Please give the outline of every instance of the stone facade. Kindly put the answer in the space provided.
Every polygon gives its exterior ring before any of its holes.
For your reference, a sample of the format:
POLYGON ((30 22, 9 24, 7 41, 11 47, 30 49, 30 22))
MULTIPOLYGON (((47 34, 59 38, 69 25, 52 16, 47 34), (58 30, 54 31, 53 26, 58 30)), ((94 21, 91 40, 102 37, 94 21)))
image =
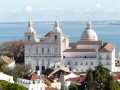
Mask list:
POLYGON ((85 30, 82 35, 80 40, 74 43, 69 43, 69 40, 67 36, 65 34, 64 36, 61 29, 60 29, 58 21, 55 21, 53 30, 52 30, 49 32, 44 36, 38 38, 36 35, 36 31, 35 31, 32 26, 32 22, 31 19, 28 23, 28 29, 25 33, 25 64, 30 64, 32 68, 32 70, 38 70, 42 71, 49 66, 53 66, 58 63, 59 63, 62 65, 69 66, 71 70, 79 71, 82 72, 86 71, 90 68, 94 69, 94 67, 99 65, 100 64, 101 64, 106 67, 111 71, 113 71, 113 69, 115 66, 115 47, 111 44, 107 42, 108 43, 105 43, 99 40, 98 39, 96 32, 92 29, 91 22, 87 22, 87 26, 85 30))

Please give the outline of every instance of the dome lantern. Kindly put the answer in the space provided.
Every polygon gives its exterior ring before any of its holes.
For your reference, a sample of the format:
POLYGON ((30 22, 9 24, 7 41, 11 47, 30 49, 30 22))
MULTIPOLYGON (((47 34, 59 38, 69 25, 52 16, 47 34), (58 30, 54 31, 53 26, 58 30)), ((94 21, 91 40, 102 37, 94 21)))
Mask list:
POLYGON ((92 27, 91 22, 87 22, 86 26, 87 24, 86 30, 82 33, 81 40, 86 41, 97 41, 98 39, 96 32, 92 29, 92 27))

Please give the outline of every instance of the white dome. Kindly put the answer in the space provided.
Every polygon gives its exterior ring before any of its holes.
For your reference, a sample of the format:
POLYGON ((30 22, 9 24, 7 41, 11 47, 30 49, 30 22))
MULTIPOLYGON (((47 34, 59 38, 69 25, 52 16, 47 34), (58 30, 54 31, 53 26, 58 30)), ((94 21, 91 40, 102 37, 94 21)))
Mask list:
POLYGON ((88 21, 86 30, 82 33, 81 40, 90 41, 97 41, 98 39, 96 32, 92 29, 91 28, 91 23, 89 22, 88 21))

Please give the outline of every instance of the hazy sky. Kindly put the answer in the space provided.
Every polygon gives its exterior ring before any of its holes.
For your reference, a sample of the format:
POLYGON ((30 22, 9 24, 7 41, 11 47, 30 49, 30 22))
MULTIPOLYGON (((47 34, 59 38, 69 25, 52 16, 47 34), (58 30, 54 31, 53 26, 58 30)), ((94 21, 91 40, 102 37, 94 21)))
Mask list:
POLYGON ((29 17, 31 17, 33 21, 53 21, 56 19, 56 15, 60 21, 80 21, 87 20, 89 16, 90 20, 120 20, 120 0, 0 0, 0 22, 11 21, 28 21, 29 17))

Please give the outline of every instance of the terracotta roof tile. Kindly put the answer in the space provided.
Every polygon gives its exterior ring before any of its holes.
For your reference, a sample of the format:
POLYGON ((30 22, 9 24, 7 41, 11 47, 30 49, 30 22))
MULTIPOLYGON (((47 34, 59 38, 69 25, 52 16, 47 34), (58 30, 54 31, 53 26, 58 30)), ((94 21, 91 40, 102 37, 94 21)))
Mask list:
POLYGON ((45 90, 58 90, 58 89, 50 87, 45 87, 45 90))
POLYGON ((113 77, 114 80, 118 80, 119 79, 120 81, 120 74, 118 74, 114 76, 113 77))
POLYGON ((14 60, 6 56, 4 56, 0 58, 0 61, 4 61, 6 64, 10 64, 10 63, 14 62, 14 60))
POLYGON ((112 52, 114 48, 114 46, 110 43, 106 43, 103 45, 104 46, 100 48, 99 51, 100 52, 112 52))
POLYGON ((44 36, 46 37, 50 37, 51 35, 51 31, 49 32, 44 36))
POLYGON ((71 81, 79 83, 83 83, 86 77, 77 77, 75 78, 69 78, 68 81, 71 81))
POLYGON ((69 43, 69 47, 71 47, 73 49, 77 48, 76 47, 77 43, 69 43))
POLYGON ((96 50, 94 49, 68 49, 64 50, 64 52, 96 52, 96 50))
POLYGON ((34 72, 30 75, 26 75, 28 76, 23 77, 23 79, 32 80, 41 79, 41 77, 35 72, 34 72))
POLYGON ((78 40, 77 45, 102 45, 102 41, 79 41, 78 40))

